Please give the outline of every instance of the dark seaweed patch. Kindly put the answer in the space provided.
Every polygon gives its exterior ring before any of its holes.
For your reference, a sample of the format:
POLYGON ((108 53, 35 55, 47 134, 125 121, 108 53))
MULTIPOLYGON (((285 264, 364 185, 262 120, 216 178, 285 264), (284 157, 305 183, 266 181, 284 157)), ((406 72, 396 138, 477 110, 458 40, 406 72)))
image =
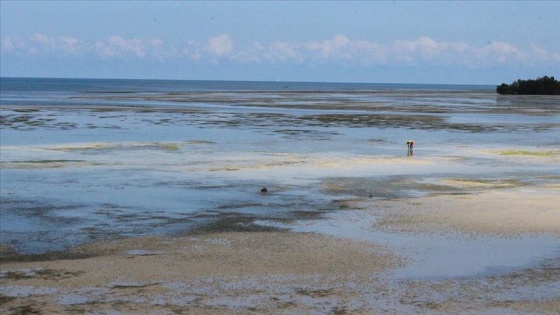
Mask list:
POLYGON ((85 162, 85 160, 29 160, 27 161, 12 161, 9 163, 25 163, 38 164, 57 163, 76 163, 85 162))
POLYGON ((0 126, 5 127, 11 128, 15 130, 34 130, 38 128, 49 129, 55 129, 68 130, 77 128, 77 124, 69 122, 57 122, 55 118, 46 118, 36 117, 35 115, 27 114, 9 114, 5 115, 0 115, 0 126))
POLYGON ((231 213, 218 216, 211 219, 195 228, 186 234, 199 234, 221 232, 271 232, 284 230, 279 228, 258 225, 253 222, 258 218, 253 216, 243 215, 241 214, 231 213))
POLYGON ((0 294, 0 304, 5 304, 12 301, 16 299, 16 297, 7 296, 0 294))
POLYGON ((30 304, 31 305, 25 305, 14 307, 12 307, 9 309, 12 315, 18 315, 37 314, 41 314, 41 311, 34 306, 30 304))
POLYGON ((315 298, 327 297, 336 294, 334 290, 335 289, 319 289, 315 290, 303 289, 297 289, 296 292, 298 294, 308 296, 315 298))
POLYGON ((62 210, 76 210, 84 208, 80 205, 54 205, 31 200, 27 200, 8 198, 2 198, 2 209, 4 213, 10 213, 32 217, 38 217, 47 220, 52 220, 58 223, 67 223, 74 222, 74 220, 70 218, 61 218, 52 216, 54 212, 62 210))
MULTIPOLYGON (((422 182, 420 178, 404 176, 392 176, 392 177, 376 179, 362 178, 327 178, 323 180, 322 184, 326 193, 330 195, 339 196, 353 196, 363 198, 375 198, 390 199, 406 197, 411 197, 415 194, 427 195, 428 194, 449 194, 460 193, 461 189, 448 185, 443 185, 426 182, 422 182)), ((344 202, 341 202, 341 206, 345 207, 344 202)))
POLYGON ((44 280, 60 280, 67 279, 78 276, 86 272, 81 271, 77 272, 72 272, 63 270, 49 269, 41 269, 39 270, 34 270, 26 272, 14 271, 6 272, 4 277, 8 279, 15 280, 35 279, 38 278, 44 280))

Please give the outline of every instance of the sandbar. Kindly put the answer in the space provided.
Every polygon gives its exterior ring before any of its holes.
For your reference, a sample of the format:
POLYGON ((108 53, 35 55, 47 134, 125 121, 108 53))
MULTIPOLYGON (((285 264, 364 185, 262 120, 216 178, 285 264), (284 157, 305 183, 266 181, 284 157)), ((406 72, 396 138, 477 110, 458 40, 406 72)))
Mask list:
POLYGON ((491 189, 472 194, 438 195, 422 198, 406 198, 396 201, 377 201, 371 207, 379 219, 373 223, 377 228, 410 232, 451 232, 455 231, 474 234, 518 235, 523 234, 541 234, 560 235, 560 195, 555 184, 534 189, 528 187, 495 190, 491 189))

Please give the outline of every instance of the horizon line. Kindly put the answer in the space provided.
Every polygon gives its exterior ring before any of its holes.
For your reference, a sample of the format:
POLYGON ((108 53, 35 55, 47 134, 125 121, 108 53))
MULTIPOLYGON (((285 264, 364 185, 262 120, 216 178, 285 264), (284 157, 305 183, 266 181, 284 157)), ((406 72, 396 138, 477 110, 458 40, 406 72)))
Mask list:
POLYGON ((457 86, 497 86, 500 84, 485 84, 463 83, 416 83, 410 82, 406 83, 398 82, 368 82, 346 81, 305 81, 283 80, 255 80, 225 79, 176 79, 146 78, 106 78, 92 77, 88 78, 84 77, 51 77, 45 76, 45 77, 15 76, 0 76, 0 80, 3 79, 51 79, 74 80, 108 80, 151 81, 182 81, 217 82, 255 82, 278 83, 312 83, 335 84, 372 84, 395 85, 434 85, 457 86))

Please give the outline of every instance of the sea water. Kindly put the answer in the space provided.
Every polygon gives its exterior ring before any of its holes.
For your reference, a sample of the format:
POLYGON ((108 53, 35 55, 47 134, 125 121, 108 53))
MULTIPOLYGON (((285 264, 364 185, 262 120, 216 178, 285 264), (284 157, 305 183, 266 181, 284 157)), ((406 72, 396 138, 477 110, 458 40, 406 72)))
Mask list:
MULTIPOLYGON (((338 83, 119 80, 1 78, 1 113, 1 242, 22 253, 40 253, 64 249, 89 241, 148 235, 176 235, 199 231, 252 231, 274 228, 299 229, 302 224, 316 231, 391 244, 406 242, 399 237, 364 231, 360 237, 351 234, 360 229, 350 228, 344 232, 347 221, 338 216, 341 198, 415 198, 442 192, 425 183, 436 183, 443 178, 515 179, 528 184, 540 181, 555 184, 560 177, 558 165, 537 159, 507 162, 496 151, 556 152, 560 144, 560 98, 553 96, 498 96, 492 86, 338 83), (329 182, 350 179, 365 179, 355 193, 335 194, 325 188, 329 182), (410 139, 416 140, 413 152, 408 152, 405 142, 410 139)), ((556 249, 558 238, 543 238, 541 254, 556 249)), ((475 268, 477 272, 497 262, 485 262, 475 268)), ((505 246, 501 241, 491 249, 505 246)))

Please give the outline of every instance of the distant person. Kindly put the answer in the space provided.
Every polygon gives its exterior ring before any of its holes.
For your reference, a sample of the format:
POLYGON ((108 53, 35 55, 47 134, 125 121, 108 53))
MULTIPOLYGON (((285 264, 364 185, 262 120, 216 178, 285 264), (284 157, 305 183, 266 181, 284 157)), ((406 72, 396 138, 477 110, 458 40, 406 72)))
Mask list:
POLYGON ((407 145, 409 150, 413 150, 414 142, 413 140, 409 140, 408 142, 407 140, 407 145))

